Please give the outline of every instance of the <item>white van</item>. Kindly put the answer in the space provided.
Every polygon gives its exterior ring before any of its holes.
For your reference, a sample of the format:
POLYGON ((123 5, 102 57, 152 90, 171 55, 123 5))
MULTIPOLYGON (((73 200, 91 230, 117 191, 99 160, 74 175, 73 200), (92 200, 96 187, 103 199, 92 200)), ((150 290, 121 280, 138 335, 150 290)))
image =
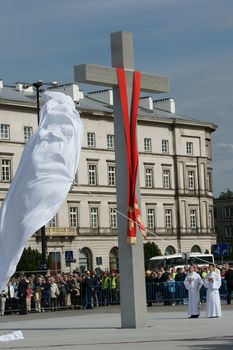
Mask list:
POLYGON ((200 267, 205 266, 210 264, 214 264, 214 258, 213 254, 191 253, 179 253, 171 255, 157 256, 150 258, 151 266, 152 269, 163 267, 169 267, 174 266, 175 268, 179 267, 183 267, 187 265, 196 265, 200 267))

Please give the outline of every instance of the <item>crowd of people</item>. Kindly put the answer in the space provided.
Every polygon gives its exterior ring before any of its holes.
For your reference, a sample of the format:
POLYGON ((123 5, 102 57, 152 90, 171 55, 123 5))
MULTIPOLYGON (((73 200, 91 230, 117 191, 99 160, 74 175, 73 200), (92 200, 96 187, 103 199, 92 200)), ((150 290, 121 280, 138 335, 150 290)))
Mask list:
MULTIPOLYGON (((4 290, 0 295, 1 307, 1 315, 8 314, 25 314, 29 312, 42 312, 71 309, 89 309, 104 305, 120 304, 119 274, 115 272, 112 273, 100 271, 80 273, 75 271, 72 273, 59 273, 49 276, 41 274, 36 274, 26 275, 22 273, 17 277, 12 277, 4 290)), ((231 304, 231 294, 233 291, 233 265, 223 264, 217 267, 211 265, 202 267, 192 266, 183 268, 177 267, 163 268, 159 268, 152 271, 147 270, 145 273, 146 297, 148 307, 156 303, 162 303, 165 305, 172 305, 188 303, 188 311, 189 317, 194 318, 199 316, 199 302, 206 302, 209 315, 213 314, 213 300, 217 300, 219 295, 223 296, 227 300, 227 304, 231 304), (216 291, 210 294, 210 290, 216 291), (208 303, 211 299, 212 303, 208 303)), ((219 302, 218 307, 217 314, 220 315, 219 302)))
POLYGON ((197 266, 188 266, 184 268, 179 267, 161 268, 154 271, 146 271, 146 287, 147 305, 150 306, 157 300, 163 300, 164 305, 172 305, 188 303, 188 313, 190 318, 197 318, 199 315, 200 307, 200 303, 206 303, 206 317, 217 317, 221 316, 221 310, 220 297, 226 298, 227 304, 231 304, 231 295, 233 291, 233 265, 224 263, 219 266, 212 265, 199 267, 197 266))
POLYGON ((45 276, 42 274, 26 276, 23 272, 19 277, 12 277, 4 290, 0 295, 1 303, 1 315, 8 314, 25 314, 28 312, 43 312, 69 309, 92 308, 96 306, 119 303, 119 276, 114 272, 110 273, 106 272, 99 274, 87 271, 81 274, 76 272, 70 273, 57 273, 51 276, 45 276))

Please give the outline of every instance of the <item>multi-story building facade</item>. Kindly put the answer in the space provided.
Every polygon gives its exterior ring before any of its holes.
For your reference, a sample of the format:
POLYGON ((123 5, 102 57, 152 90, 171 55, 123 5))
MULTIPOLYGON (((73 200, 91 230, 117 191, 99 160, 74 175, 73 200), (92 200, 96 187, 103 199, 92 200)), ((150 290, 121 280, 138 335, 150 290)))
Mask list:
MULTIPOLYGON (((209 251, 215 240, 213 217, 212 169, 211 160, 211 135, 217 127, 212 123, 188 119, 175 114, 175 105, 172 99, 153 101, 151 97, 145 97, 140 100, 138 120, 139 179, 141 195, 141 208, 142 218, 148 232, 148 240, 156 243, 163 253, 198 251, 209 251)), ((71 95, 74 99, 84 125, 84 136, 80 161, 76 177, 65 202, 55 217, 46 226, 47 252, 51 257, 53 269, 72 269, 76 268, 95 269, 99 264, 102 269, 116 269, 118 252, 115 163, 113 113, 112 107, 113 101, 111 90, 89 93, 84 96, 75 83, 57 87, 57 91, 63 91, 71 95), (72 251, 75 261, 70 266, 65 263, 65 251, 72 251)), ((20 83, 13 87, 6 87, 1 80, 0 85, 0 200, 4 199, 19 162, 22 151, 27 141, 37 126, 35 90, 20 83)), ((36 232, 28 242, 32 248, 41 250, 40 237, 36 232)))
POLYGON ((222 197, 218 198, 214 198, 214 218, 216 235, 217 243, 221 244, 225 242, 228 246, 228 253, 231 258, 232 258, 233 254, 233 197, 226 197, 220 198, 222 197))

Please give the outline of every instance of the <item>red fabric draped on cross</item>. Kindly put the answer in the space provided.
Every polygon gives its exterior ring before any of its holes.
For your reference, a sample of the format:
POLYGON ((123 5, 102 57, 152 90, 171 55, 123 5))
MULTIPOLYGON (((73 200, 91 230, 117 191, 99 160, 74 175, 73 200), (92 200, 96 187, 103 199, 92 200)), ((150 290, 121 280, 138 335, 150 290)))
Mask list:
POLYGON ((128 219, 127 242, 131 244, 136 244, 136 224, 137 224, 144 238, 146 238, 145 228, 142 223, 140 214, 140 210, 138 205, 135 190, 136 192, 136 186, 138 167, 138 160, 137 139, 136 132, 137 120, 137 116, 140 93, 140 72, 135 71, 134 73, 131 108, 130 117, 129 120, 128 106, 128 102, 126 84, 125 73, 123 68, 117 68, 117 74, 119 89, 122 112, 125 134, 126 147, 128 168, 128 219))

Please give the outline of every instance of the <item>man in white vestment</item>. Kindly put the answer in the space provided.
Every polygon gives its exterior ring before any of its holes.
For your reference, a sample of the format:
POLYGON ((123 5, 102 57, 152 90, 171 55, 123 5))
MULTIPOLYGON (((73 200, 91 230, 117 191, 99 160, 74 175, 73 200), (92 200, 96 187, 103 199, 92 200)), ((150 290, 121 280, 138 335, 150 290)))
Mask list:
POLYGON ((221 304, 219 292, 219 289, 221 285, 221 277, 218 272, 215 271, 215 268, 213 264, 209 264, 209 272, 206 276, 205 280, 204 281, 204 285, 207 289, 206 310, 206 317, 210 318, 214 318, 219 317, 222 315, 221 310, 221 304))
POLYGON ((197 273, 195 271, 194 266, 190 265, 189 267, 189 271, 185 279, 184 283, 185 287, 188 291, 188 317, 191 318, 197 318, 199 317, 200 309, 200 290, 203 285, 203 282, 201 276, 197 273))

